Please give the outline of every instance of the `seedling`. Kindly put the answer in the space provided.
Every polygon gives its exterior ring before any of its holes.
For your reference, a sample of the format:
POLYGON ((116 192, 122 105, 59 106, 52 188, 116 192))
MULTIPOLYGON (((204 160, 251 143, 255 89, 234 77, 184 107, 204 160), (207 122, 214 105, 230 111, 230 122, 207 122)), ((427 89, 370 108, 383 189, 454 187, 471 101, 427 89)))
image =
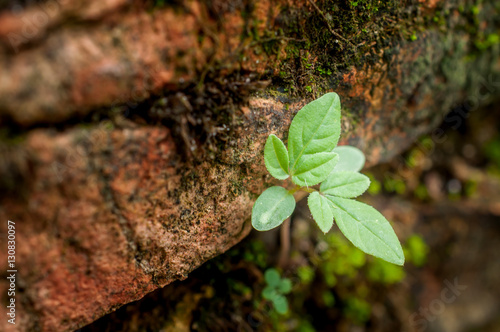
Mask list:
POLYGON ((288 310, 288 301, 284 295, 288 294, 291 290, 292 286, 291 281, 287 278, 282 278, 277 270, 273 268, 271 268, 265 271, 264 277, 267 285, 263 290, 262 295, 264 299, 271 301, 276 311, 281 314, 285 314, 288 310))
POLYGON ((289 189, 279 186, 270 187, 260 195, 253 206, 252 215, 252 226, 259 231, 266 231, 281 225, 293 212, 296 206, 295 195, 301 191, 309 194, 308 205, 314 220, 325 234, 331 229, 335 220, 340 230, 353 244, 364 252, 398 265, 404 265, 404 254, 400 243, 390 224, 382 214, 372 207, 353 199, 366 191, 370 184, 369 178, 358 172, 363 168, 365 161, 364 155, 359 149, 349 146, 337 146, 340 134, 341 106, 339 96, 335 93, 328 93, 303 107, 292 120, 288 137, 288 150, 280 139, 273 134, 268 137, 264 150, 265 165, 271 175, 280 180, 292 179, 293 188, 289 189), (319 190, 312 187, 319 184, 319 190))

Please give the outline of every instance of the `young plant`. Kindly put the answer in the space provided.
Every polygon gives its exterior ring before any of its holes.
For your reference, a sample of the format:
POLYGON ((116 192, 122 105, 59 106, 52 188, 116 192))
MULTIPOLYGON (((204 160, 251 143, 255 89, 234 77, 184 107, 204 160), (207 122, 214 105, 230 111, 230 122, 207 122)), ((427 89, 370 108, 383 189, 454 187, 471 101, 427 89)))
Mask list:
POLYGON ((340 134, 341 106, 339 96, 335 93, 328 93, 303 107, 294 118, 289 129, 288 150, 280 139, 273 134, 268 137, 264 150, 265 165, 271 175, 281 181, 290 178, 295 187, 288 189, 278 186, 274 186, 264 191, 257 199, 252 210, 252 225, 256 230, 265 231, 277 227, 293 213, 296 205, 294 195, 301 190, 309 193, 308 205, 314 220, 325 234, 331 229, 335 220, 340 230, 353 244, 364 252, 398 265, 404 265, 404 254, 399 241, 390 224, 382 214, 372 207, 353 199, 366 191, 370 184, 369 178, 358 172, 363 168, 365 161, 364 155, 359 149, 349 146, 337 146, 340 134), (320 184, 319 191, 311 187, 320 184))
POLYGON ((291 281, 287 278, 282 278, 277 270, 273 268, 271 268, 265 271, 264 278, 267 284, 267 286, 263 289, 262 294, 264 299, 271 301, 276 311, 281 314, 285 314, 288 310, 288 301, 284 295, 290 293, 292 286, 291 281))

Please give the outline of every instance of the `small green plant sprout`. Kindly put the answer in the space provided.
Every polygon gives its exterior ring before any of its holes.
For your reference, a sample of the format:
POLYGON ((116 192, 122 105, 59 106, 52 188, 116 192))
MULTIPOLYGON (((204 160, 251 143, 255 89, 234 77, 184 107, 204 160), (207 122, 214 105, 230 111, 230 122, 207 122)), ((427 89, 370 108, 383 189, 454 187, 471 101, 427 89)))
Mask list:
POLYGON ((309 195, 308 205, 314 220, 325 234, 331 229, 335 220, 340 230, 353 244, 364 252, 398 265, 404 265, 404 254, 400 243, 390 224, 382 214, 372 207, 353 199, 366 191, 370 184, 369 178, 358 172, 363 168, 365 161, 364 154, 359 149, 349 146, 336 146, 340 136, 341 106, 339 96, 335 93, 328 93, 304 106, 293 119, 289 130, 288 141, 288 150, 280 139, 273 134, 268 137, 264 150, 265 165, 271 175, 280 180, 291 179, 292 185, 290 189, 279 186, 270 187, 259 196, 252 209, 252 226, 259 231, 270 230, 280 225, 293 213, 296 204, 295 195, 302 191, 309 195), (319 190, 312 187, 319 184, 319 190))
POLYGON ((264 278, 266 282, 266 287, 262 290, 262 295, 264 299, 271 301, 275 309, 278 313, 283 314, 287 313, 288 309, 288 301, 284 295, 290 293, 292 286, 291 281, 287 278, 282 278, 277 270, 273 268, 265 270, 264 278))

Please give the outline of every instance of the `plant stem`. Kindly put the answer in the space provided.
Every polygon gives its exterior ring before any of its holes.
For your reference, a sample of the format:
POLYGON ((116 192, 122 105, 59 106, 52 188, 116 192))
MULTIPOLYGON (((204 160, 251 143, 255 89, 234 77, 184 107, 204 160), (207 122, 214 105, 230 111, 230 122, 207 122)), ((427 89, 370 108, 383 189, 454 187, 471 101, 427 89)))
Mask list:
POLYGON ((291 217, 289 217, 282 223, 280 231, 280 237, 281 247, 279 259, 278 263, 278 267, 285 268, 288 263, 289 254, 290 248, 290 229, 291 217))
MULTIPOLYGON (((280 241, 281 243, 280 254, 278 262, 278 266, 282 268, 286 267, 288 262, 291 238, 290 240, 291 216, 282 223, 280 230, 280 241)), ((309 194, 316 190, 312 189, 314 188, 309 188, 297 186, 291 190, 290 189, 290 193, 294 195, 295 201, 298 202, 309 194)))
POLYGON ((299 189, 308 193, 313 193, 311 192, 318 191, 313 188, 306 187, 302 187, 299 189))
POLYGON ((310 192, 304 190, 303 192, 302 190, 297 192, 294 195, 295 201, 298 202, 307 196, 310 192))

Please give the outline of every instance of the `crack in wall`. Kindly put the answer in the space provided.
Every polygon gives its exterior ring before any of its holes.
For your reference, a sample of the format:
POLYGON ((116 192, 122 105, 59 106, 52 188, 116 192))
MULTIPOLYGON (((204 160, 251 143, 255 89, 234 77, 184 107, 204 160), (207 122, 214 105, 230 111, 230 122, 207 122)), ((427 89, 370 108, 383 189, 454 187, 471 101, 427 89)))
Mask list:
MULTIPOLYGON (((112 175, 106 175, 101 167, 98 167, 94 161, 95 156, 91 157, 89 153, 89 164, 93 172, 97 174, 102 184, 102 188, 100 191, 105 201, 109 206, 109 210, 116 217, 122 233, 126 240, 128 248, 130 249, 129 256, 133 256, 136 266, 141 268, 146 274, 150 274, 152 270, 148 261, 144 257, 140 249, 140 245, 134 238, 134 232, 130 225, 129 220, 122 214, 121 209, 116 199, 111 187, 112 175)), ((111 144, 110 136, 108 133, 107 138, 108 139, 107 146, 101 155, 104 164, 111 164, 110 156, 111 144)))

